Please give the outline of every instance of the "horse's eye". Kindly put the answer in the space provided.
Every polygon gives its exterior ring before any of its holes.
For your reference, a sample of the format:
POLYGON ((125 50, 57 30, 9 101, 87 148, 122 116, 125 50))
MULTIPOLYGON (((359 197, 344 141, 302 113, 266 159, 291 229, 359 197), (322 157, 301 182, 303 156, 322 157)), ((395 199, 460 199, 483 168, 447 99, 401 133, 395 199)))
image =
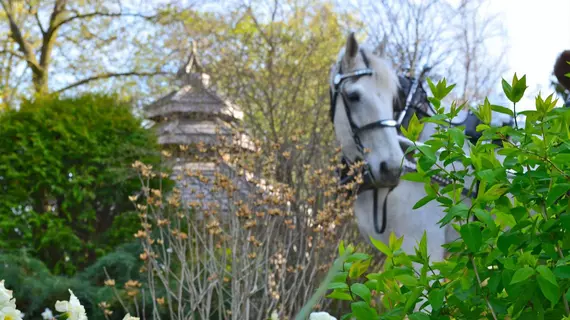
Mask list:
POLYGON ((360 101, 360 96, 358 92, 355 91, 353 92, 348 93, 347 98, 350 102, 356 103, 360 101))

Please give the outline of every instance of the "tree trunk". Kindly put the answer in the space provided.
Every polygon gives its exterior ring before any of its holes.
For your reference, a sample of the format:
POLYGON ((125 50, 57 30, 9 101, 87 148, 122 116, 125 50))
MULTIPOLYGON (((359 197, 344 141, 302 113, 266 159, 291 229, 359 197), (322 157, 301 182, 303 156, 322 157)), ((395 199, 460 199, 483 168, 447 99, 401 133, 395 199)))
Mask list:
POLYGON ((32 69, 33 73, 33 75, 32 79, 34 87, 36 94, 43 95, 43 94, 47 94, 49 91, 47 72, 43 70, 36 70, 32 69))

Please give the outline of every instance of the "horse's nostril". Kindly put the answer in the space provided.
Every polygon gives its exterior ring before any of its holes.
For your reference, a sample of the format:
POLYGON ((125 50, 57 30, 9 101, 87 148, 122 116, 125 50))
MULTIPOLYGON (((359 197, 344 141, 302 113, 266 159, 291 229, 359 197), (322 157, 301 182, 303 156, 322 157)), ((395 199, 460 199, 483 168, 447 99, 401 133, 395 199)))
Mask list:
POLYGON ((380 163, 380 172, 384 174, 388 173, 389 172, 387 162, 384 161, 380 163))

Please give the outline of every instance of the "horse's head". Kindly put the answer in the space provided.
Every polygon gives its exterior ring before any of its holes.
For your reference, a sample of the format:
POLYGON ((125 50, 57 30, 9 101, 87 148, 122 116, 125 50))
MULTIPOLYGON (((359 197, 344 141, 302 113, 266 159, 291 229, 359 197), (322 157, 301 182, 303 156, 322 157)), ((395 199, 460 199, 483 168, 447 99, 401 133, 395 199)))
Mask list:
POLYGON ((384 57, 384 43, 374 50, 358 44, 352 32, 347 39, 345 48, 340 52, 338 61, 333 67, 330 74, 331 92, 331 119, 334 125, 336 137, 341 146, 345 158, 350 162, 363 160, 370 175, 370 182, 376 187, 392 187, 398 184, 401 173, 401 162, 404 155, 398 140, 397 123, 394 119, 393 104, 399 89, 399 80, 396 73, 384 57))

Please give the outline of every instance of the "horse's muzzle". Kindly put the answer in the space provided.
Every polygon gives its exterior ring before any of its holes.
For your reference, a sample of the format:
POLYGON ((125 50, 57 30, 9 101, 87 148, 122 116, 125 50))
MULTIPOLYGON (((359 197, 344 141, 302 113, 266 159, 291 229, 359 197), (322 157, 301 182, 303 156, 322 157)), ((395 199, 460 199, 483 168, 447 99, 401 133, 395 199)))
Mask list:
POLYGON ((370 169, 369 164, 367 164, 363 173, 363 182, 359 189, 362 191, 380 188, 390 188, 394 187, 398 185, 400 181, 400 177, 402 172, 401 168, 393 169, 389 169, 386 164, 381 164, 379 172, 380 174, 378 177, 373 174, 370 169))
POLYGON ((382 162, 380 165, 380 176, 376 182, 379 187, 396 187, 399 183, 402 172, 402 170, 400 167, 394 168, 389 168, 386 162, 382 162))

